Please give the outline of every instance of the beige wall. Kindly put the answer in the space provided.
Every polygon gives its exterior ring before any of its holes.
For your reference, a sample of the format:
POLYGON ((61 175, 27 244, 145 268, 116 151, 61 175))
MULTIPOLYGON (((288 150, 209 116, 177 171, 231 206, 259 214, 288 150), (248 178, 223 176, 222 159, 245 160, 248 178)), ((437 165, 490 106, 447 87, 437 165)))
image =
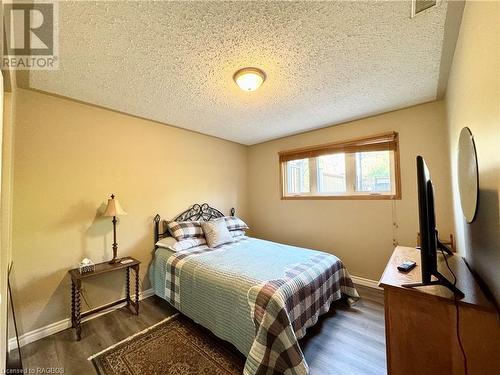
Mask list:
POLYGON ((442 237, 448 237, 452 229, 449 169, 444 102, 434 102, 390 113, 277 140, 250 147, 248 184, 249 198, 249 216, 255 236, 275 241, 323 250, 335 254, 343 260, 351 274, 369 279, 378 280, 393 249, 393 218, 400 228, 394 228, 396 241, 405 245, 415 245, 418 228, 415 157, 419 154, 423 155, 428 164, 434 181, 437 198, 437 218, 442 237), (278 151, 353 138, 393 130, 400 134, 402 189, 402 200, 395 201, 379 200, 280 200, 278 151))
MULTIPOLYGON (((110 219, 98 217, 97 211, 111 193, 115 193, 129 215, 121 218, 118 227, 119 256, 130 255, 142 260, 141 275, 144 290, 150 287, 145 273, 152 256, 152 216, 158 212, 169 219, 195 202, 207 202, 227 213, 233 205, 244 219, 247 215, 246 195, 247 151, 245 146, 59 98, 25 90, 18 90, 15 147, 13 258, 15 266, 14 285, 21 333, 26 332, 69 317, 70 297, 70 284, 67 272, 86 256, 98 262, 111 259, 112 227, 110 219)), ((123 274, 100 278, 85 284, 85 295, 92 308, 108 302, 120 293, 123 283, 123 274)))
POLYGON ((495 294, 500 304, 500 210, 499 206, 500 196, 500 2, 489 2, 467 1, 465 7, 460 31, 449 80, 446 98, 452 172, 455 223, 459 250, 471 263, 495 294), (476 220, 470 225, 465 223, 462 213, 458 191, 456 170, 458 137, 462 128, 467 126, 471 129, 476 145, 479 170, 479 203, 476 220))

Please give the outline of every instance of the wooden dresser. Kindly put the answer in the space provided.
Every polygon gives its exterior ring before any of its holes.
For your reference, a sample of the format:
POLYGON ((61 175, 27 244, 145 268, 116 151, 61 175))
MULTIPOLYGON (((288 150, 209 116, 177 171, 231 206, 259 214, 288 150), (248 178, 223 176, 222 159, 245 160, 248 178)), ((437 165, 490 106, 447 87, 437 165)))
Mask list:
MULTIPOLYGON (((463 358, 456 335, 457 313, 453 295, 449 290, 441 286, 427 286, 416 288, 406 288, 401 285, 421 281, 420 252, 413 248, 399 246, 395 249, 380 281, 380 285, 384 290, 387 360, 388 374, 423 375, 441 374, 465 375, 463 358), (416 267, 408 273, 399 272, 396 267, 406 260, 412 260, 418 263, 416 267)), ((485 296, 464 261, 458 254, 447 259, 457 278, 457 286, 466 296, 458 302, 460 335, 467 357, 468 375, 481 374, 500 374, 500 319, 494 304, 485 296)), ((453 283, 453 278, 446 266, 443 256, 438 254, 438 270, 453 283)))

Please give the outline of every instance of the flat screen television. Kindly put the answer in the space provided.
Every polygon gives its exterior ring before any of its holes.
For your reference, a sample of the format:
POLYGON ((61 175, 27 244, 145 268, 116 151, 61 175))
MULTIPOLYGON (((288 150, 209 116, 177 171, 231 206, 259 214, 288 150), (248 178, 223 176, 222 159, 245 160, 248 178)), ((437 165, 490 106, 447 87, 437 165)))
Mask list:
POLYGON ((405 284, 404 287, 413 287, 427 285, 442 285, 453 291, 458 298, 463 298, 464 294, 451 282, 437 270, 437 251, 442 250, 448 254, 448 257, 454 253, 446 246, 439 241, 434 209, 434 191, 429 171, 425 162, 422 156, 417 156, 416 160, 417 174, 418 200, 420 236, 421 270, 422 283, 405 284))

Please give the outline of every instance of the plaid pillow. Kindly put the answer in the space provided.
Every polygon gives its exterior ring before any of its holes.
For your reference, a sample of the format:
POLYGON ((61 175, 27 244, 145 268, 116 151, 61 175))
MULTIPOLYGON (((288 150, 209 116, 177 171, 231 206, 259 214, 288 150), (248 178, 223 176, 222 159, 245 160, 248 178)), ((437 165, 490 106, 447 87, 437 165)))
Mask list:
POLYGON ((249 229, 249 228, 246 223, 237 217, 233 216, 227 216, 223 218, 225 219, 228 230, 232 231, 237 230, 244 230, 249 229))
POLYGON ((204 237, 203 231, 201 227, 200 222, 196 221, 190 221, 180 222, 172 221, 167 223, 169 231, 174 238, 179 241, 190 238, 200 238, 204 237))

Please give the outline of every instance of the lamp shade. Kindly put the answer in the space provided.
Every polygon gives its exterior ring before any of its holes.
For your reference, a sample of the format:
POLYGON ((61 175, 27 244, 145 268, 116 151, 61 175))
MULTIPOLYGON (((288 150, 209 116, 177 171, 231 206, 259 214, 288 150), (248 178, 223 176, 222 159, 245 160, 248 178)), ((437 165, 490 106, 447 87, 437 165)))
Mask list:
POLYGON ((123 209, 117 199, 114 198, 114 195, 111 195, 111 197, 108 201, 106 209, 103 215, 104 216, 108 217, 119 216, 127 215, 127 214, 123 209))

